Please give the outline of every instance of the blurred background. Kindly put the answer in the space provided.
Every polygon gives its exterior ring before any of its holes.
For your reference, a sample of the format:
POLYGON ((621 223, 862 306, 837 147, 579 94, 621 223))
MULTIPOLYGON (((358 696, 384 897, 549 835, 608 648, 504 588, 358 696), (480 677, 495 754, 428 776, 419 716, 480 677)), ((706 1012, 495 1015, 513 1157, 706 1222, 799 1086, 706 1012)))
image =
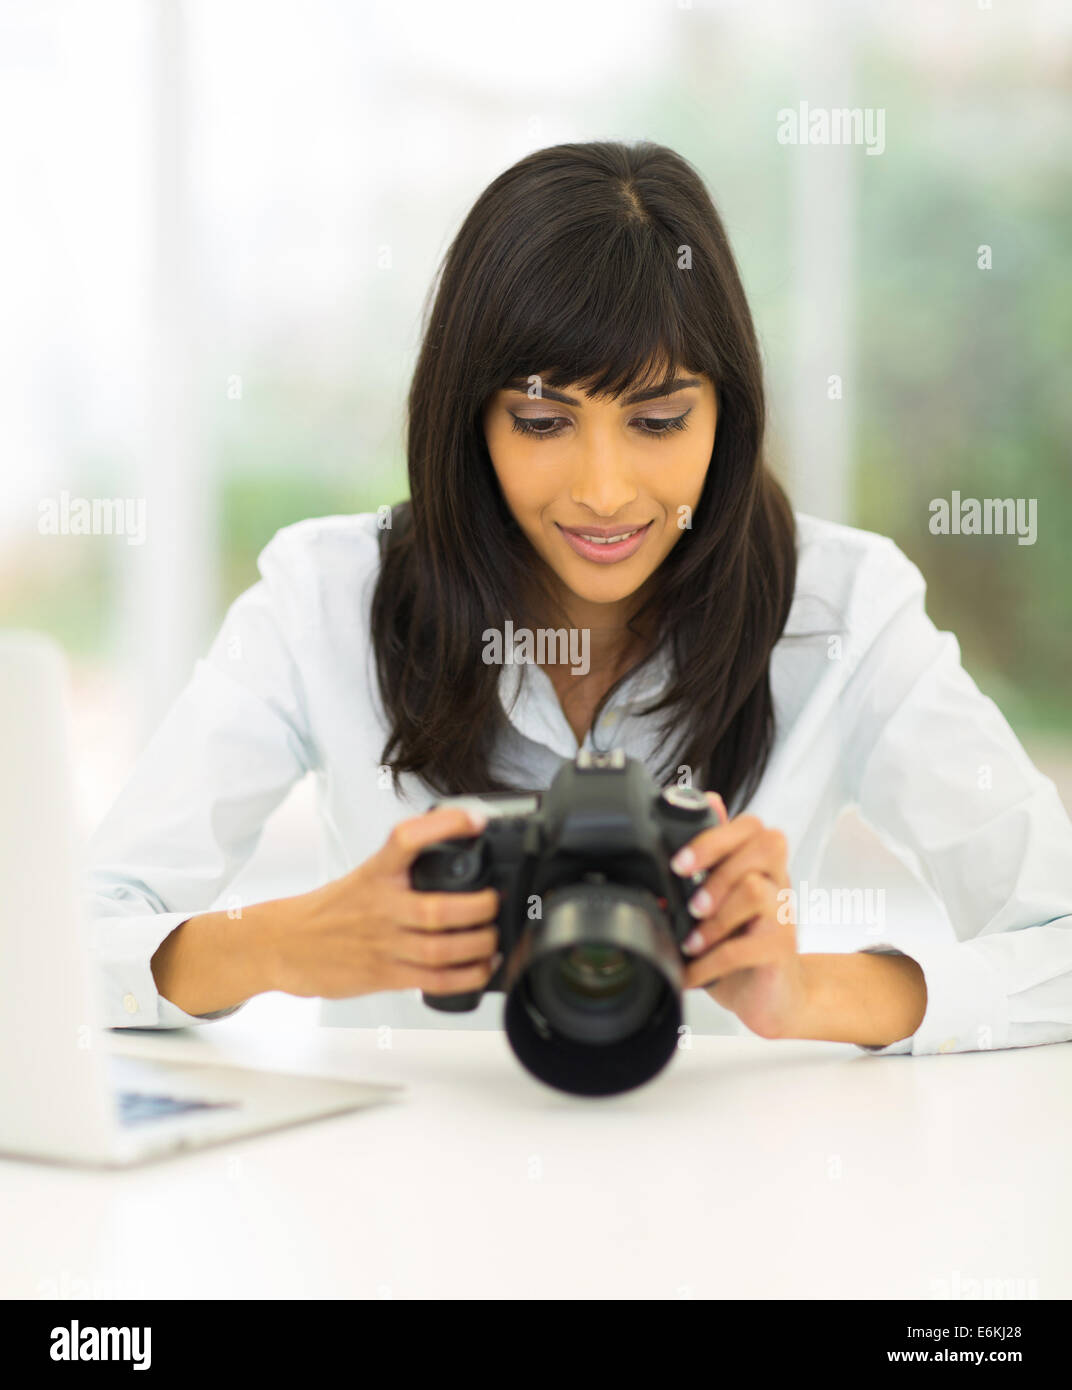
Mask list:
MULTIPOLYGON (((305 516, 376 508, 404 497, 403 410, 426 296, 443 253, 477 194, 525 152, 564 140, 648 138, 672 146, 699 168, 729 229, 761 338, 770 389, 769 455, 798 508, 891 535, 928 577, 930 616, 959 635, 965 664, 1072 805, 1072 385, 1069 381, 1072 9, 1057 0, 901 0, 897 4, 674 0, 547 0, 534 12, 489 3, 361 0, 0 0, 0 578, 0 622, 55 634, 73 661, 80 808, 87 829, 101 817, 234 596, 256 580, 256 556, 278 527, 305 516), (1038 539, 931 535, 929 500, 963 496, 1037 498, 1038 539), (857 106, 884 112, 884 149, 779 143, 779 111, 857 106), (42 533, 41 516, 64 496, 144 502, 145 544, 129 536, 42 533)), ((318 880, 310 787, 303 784, 275 815, 240 887, 257 898, 298 890, 318 880)), ((831 882, 894 884, 905 937, 942 914, 850 814, 830 850, 831 882)), ((812 928, 805 950, 855 945, 851 930, 812 928)))

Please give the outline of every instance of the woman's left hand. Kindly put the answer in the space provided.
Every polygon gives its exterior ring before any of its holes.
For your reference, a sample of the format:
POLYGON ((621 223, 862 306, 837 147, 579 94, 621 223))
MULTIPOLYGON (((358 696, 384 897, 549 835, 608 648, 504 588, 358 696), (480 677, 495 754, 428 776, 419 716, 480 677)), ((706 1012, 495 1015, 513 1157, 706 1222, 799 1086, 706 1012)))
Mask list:
POLYGON ((785 835, 750 814, 730 819, 717 792, 707 796, 723 823, 700 833, 670 861, 672 869, 685 876, 710 869, 706 882, 690 899, 690 911, 698 920, 683 949, 693 958, 686 968, 684 988, 704 987, 716 1002, 735 1013, 751 1031, 765 1038, 792 1036, 794 1021, 802 1017, 806 995, 802 959, 797 949, 796 930, 787 865, 788 849, 785 835))

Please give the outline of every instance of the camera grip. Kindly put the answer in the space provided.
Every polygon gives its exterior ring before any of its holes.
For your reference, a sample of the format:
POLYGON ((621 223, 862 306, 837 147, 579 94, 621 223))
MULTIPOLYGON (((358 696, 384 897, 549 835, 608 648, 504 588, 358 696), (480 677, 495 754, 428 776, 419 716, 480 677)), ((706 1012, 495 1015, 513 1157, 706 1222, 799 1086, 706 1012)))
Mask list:
MULTIPOLYGON (((482 858, 478 855, 466 865, 468 872, 453 876, 449 870, 451 862, 463 861, 473 853, 473 840, 455 839, 433 847, 419 854, 411 867, 411 884, 416 891, 459 892, 473 891, 482 878, 482 858)), ((471 1012, 477 1008, 482 998, 482 990, 448 995, 435 995, 422 991, 422 1000, 429 1007, 441 1012, 458 1013, 471 1012)))

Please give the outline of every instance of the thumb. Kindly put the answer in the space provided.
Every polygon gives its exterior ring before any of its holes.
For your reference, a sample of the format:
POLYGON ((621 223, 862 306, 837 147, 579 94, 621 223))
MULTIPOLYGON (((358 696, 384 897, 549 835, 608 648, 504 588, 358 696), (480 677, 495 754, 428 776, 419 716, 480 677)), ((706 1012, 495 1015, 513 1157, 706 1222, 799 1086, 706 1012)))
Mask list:
POLYGON ((394 826, 382 847, 367 862, 386 874, 405 873, 420 853, 440 841, 455 838, 471 837, 481 832, 486 824, 486 817, 475 808, 450 805, 435 808, 419 816, 401 821, 394 826))

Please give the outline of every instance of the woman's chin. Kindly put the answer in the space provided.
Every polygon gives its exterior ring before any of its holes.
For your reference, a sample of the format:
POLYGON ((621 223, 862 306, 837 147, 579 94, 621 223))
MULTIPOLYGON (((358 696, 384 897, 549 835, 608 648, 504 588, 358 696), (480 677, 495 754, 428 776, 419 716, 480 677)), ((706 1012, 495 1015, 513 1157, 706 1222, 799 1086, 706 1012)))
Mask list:
POLYGON ((559 570, 559 578, 578 599, 593 603, 615 603, 627 598, 638 590, 649 576, 651 570, 646 566, 633 566, 625 562, 619 565, 600 567, 583 563, 579 566, 570 566, 565 570, 559 570))

